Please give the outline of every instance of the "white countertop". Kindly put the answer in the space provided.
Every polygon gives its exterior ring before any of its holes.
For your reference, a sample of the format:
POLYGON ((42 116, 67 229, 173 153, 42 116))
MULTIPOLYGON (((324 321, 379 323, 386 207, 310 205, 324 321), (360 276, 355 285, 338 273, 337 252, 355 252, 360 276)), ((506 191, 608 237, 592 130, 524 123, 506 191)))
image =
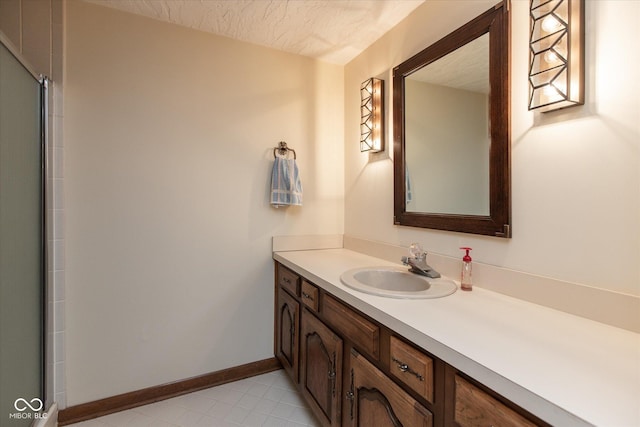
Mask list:
POLYGON ((392 299, 363 293, 344 286, 340 281, 341 272, 354 268, 396 264, 346 249, 326 249, 305 251, 275 252, 274 259, 450 364, 551 424, 562 427, 592 425, 607 427, 640 427, 640 334, 600 323, 475 287, 472 292, 457 291, 453 295, 437 299, 413 300, 392 299))

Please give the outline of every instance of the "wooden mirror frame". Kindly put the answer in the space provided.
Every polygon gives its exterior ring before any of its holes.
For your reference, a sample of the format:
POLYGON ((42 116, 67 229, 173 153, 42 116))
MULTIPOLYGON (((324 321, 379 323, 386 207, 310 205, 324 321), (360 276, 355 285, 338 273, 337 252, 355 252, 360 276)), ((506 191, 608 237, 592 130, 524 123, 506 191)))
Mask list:
POLYGON ((394 224, 401 225, 494 236, 511 238, 510 128, 510 25, 508 0, 505 0, 394 68, 393 73, 394 178, 394 224), (490 200, 489 216, 480 215, 410 212, 406 211, 405 164, 405 77, 425 66, 437 60, 489 32, 490 134, 491 139, 489 156, 490 178, 489 196, 490 200))

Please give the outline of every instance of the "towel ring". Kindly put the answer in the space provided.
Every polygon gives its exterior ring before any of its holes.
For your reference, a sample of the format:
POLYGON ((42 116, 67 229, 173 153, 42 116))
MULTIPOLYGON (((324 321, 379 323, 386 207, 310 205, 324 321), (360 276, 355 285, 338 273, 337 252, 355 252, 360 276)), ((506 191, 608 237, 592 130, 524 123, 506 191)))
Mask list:
POLYGON ((292 158, 296 159, 296 154, 295 150, 287 147, 287 143, 283 141, 279 141, 279 146, 274 148, 273 152, 274 154, 274 159, 276 156, 276 152, 280 154, 282 156, 287 156, 288 152, 292 152, 294 157, 292 158))

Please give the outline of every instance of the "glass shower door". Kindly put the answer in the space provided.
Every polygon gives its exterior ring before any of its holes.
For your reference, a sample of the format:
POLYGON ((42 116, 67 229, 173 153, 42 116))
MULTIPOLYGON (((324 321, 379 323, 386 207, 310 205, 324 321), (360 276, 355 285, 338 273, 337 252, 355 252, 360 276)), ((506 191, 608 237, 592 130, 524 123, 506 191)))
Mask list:
POLYGON ((44 401, 43 391, 44 269, 44 244, 43 159, 41 96, 41 84, 11 53, 5 46, 0 43, 0 426, 28 426, 37 418, 44 401))

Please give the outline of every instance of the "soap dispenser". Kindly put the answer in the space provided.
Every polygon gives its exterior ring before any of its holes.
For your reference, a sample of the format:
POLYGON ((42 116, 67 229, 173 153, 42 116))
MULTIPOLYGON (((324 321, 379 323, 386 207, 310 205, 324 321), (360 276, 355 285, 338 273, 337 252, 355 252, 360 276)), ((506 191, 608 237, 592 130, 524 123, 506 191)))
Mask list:
POLYGON ((467 247, 462 247, 459 249, 467 251, 462 260, 461 279, 461 289, 464 291, 472 291, 472 259, 469 253, 473 248, 467 247))

